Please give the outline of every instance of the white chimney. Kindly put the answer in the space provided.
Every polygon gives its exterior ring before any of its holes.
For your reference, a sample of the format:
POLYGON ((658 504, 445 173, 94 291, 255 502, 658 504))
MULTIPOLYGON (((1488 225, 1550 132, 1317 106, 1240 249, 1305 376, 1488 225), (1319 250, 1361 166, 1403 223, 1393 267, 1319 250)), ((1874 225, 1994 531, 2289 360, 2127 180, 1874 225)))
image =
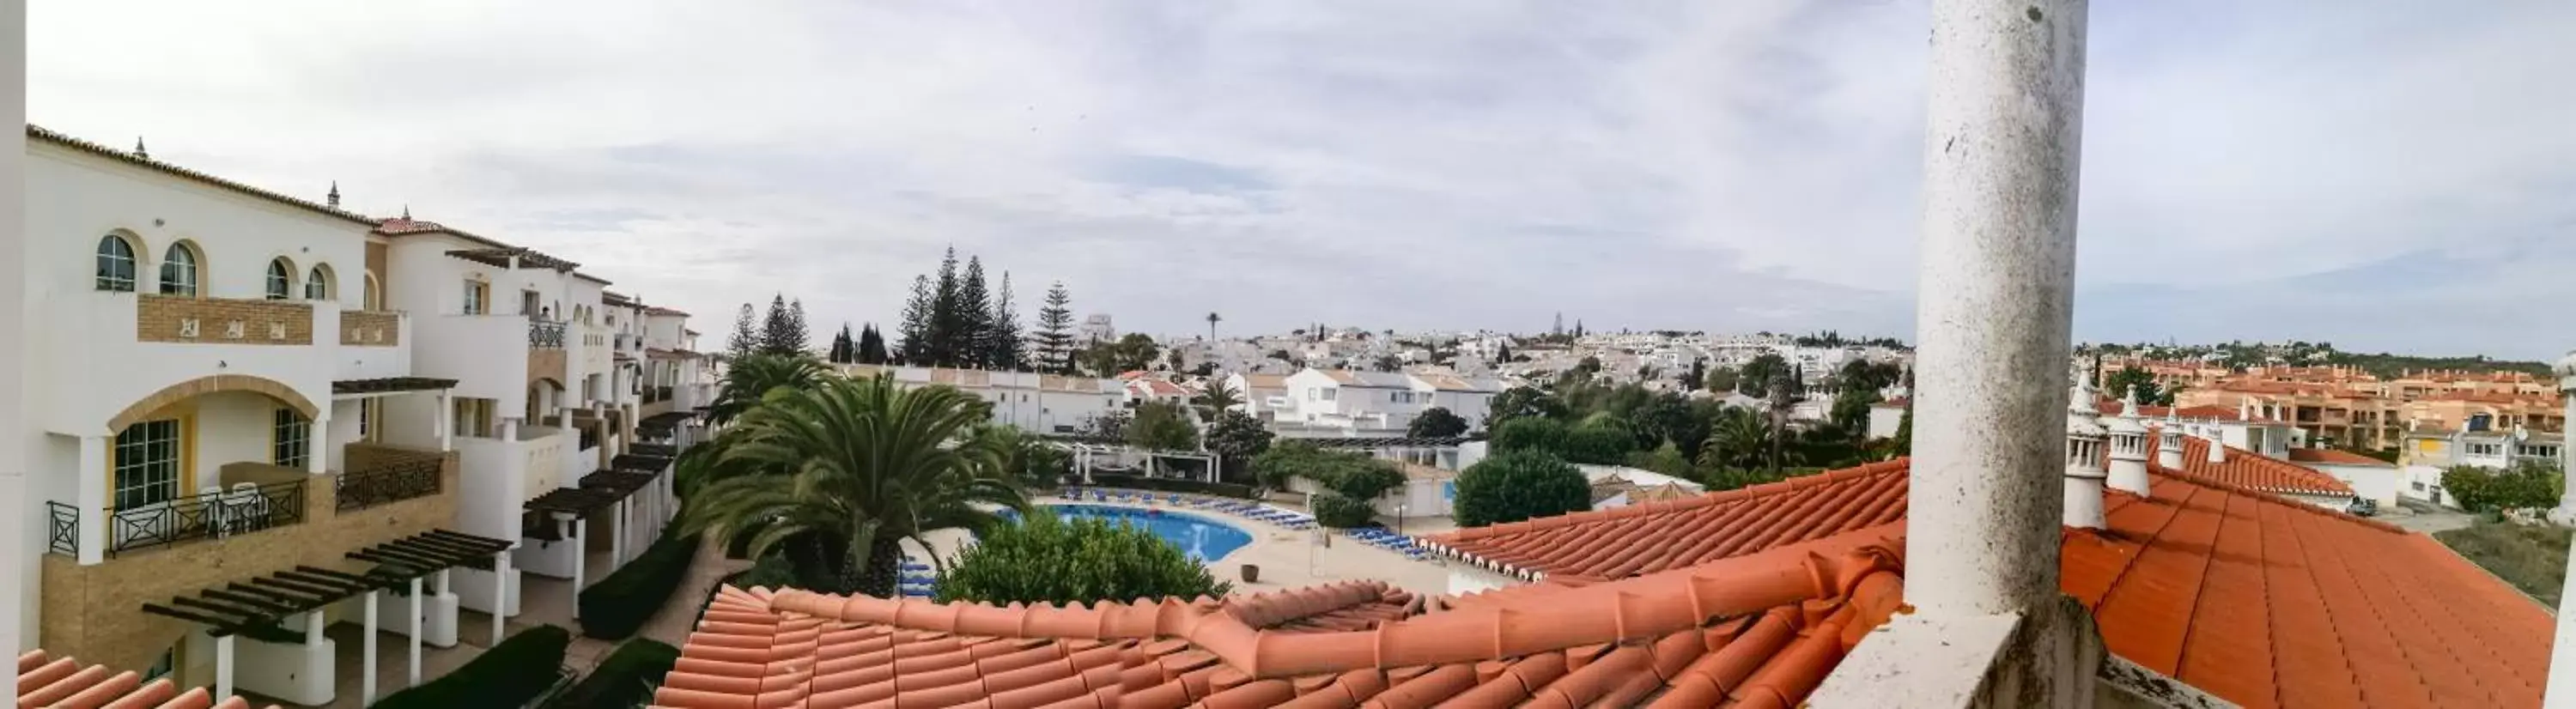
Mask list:
POLYGON ((2225 449, 2222 432, 2218 430, 2213 430, 2207 439, 2208 445, 2208 462, 2215 464, 2222 464, 2226 462, 2225 449))
POLYGON ((2067 412, 2066 454, 2064 478, 2064 525, 2069 527, 2099 529, 2106 528, 2104 490, 2107 475, 2102 463, 2107 432, 2097 420, 2094 404, 2095 398, 2086 378, 2079 372, 2070 388, 2067 412))
POLYGON ((2120 414, 2110 419, 2106 427, 2110 446, 2110 459, 2107 479, 2108 487, 2146 496, 2150 484, 2147 462, 2147 429, 2139 420, 2136 389, 2133 385, 2127 393, 2120 414))
POLYGON ((2160 443, 2157 464, 2169 470, 2182 470, 2185 466, 2185 451, 2183 443, 2183 424, 2180 419, 2170 413, 2159 431, 2160 443))

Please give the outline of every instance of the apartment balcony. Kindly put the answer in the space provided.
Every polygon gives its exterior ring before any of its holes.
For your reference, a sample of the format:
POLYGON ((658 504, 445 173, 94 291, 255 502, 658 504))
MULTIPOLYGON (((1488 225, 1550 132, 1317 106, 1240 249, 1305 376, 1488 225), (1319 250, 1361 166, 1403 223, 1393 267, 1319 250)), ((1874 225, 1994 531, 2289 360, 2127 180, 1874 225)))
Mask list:
POLYGON ((100 549, 103 558, 211 539, 223 539, 291 526, 303 522, 308 514, 309 490, 305 472, 270 466, 255 466, 275 475, 241 475, 253 471, 250 463, 241 471, 227 465, 226 483, 208 487, 192 495, 124 509, 109 508, 96 511, 95 517, 87 520, 78 506, 58 501, 48 502, 48 551, 79 558, 85 545, 100 549), (271 479, 264 483, 251 481, 255 478, 271 479))
POLYGON ((530 382, 549 378, 560 386, 567 380, 568 358, 565 341, 567 330, 566 322, 531 319, 528 323, 527 335, 528 341, 528 378, 530 382))
MULTIPOLYGON (((174 386, 190 385, 209 376, 244 377, 273 382, 281 392, 315 401, 329 397, 329 383, 339 366, 331 340, 317 340, 317 334, 341 331, 343 314, 336 304, 301 301, 188 297, 104 291, 52 294, 34 314, 33 328, 46 335, 33 342, 30 366, 41 366, 48 376, 29 381, 29 410, 46 430, 71 436, 93 430, 132 403, 149 399, 174 386)), ((399 319, 388 337, 401 336, 399 319)))

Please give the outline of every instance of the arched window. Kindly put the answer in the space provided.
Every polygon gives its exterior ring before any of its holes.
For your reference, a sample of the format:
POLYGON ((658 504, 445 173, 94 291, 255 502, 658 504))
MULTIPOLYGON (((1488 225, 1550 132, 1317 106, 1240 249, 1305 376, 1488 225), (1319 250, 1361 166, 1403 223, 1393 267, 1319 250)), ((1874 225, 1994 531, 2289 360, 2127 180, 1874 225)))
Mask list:
POLYGON ((98 291, 133 292, 136 288, 136 277, 137 263, 132 243, 120 235, 111 234, 103 237, 97 245, 95 286, 98 291))
POLYGON ((327 264, 316 264, 309 272, 305 285, 305 299, 319 301, 336 300, 336 285, 327 264))
POLYGON ((273 260, 268 266, 266 277, 266 298, 270 300, 284 300, 293 296, 293 267, 281 256, 273 260))
POLYGON ((162 294, 194 297, 199 295, 202 272, 201 256, 192 245, 183 242, 173 244, 167 249, 160 272, 159 289, 162 294))
POLYGON ((368 311, 378 311, 382 309, 381 300, 380 285, 376 276, 372 271, 367 271, 363 275, 362 309, 368 311))

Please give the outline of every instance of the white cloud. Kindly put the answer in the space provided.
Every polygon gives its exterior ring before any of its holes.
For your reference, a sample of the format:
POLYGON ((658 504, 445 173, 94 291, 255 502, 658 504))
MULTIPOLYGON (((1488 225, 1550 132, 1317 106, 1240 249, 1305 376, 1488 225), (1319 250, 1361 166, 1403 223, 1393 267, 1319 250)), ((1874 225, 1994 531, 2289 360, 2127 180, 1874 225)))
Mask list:
MULTIPOLYGON (((1284 328, 1317 320, 1378 326, 1543 327, 1558 310, 1598 326, 1899 331, 1909 327, 1927 18, 1923 2, 1656 2, 1607 7, 1538 2, 699 3, 671 1, 164 2, 41 2, 31 12, 30 112, 36 122, 116 145, 143 134, 160 156, 280 189, 318 194, 334 178, 358 209, 428 217, 563 254, 647 297, 721 321, 735 304, 787 289, 825 322, 890 319, 909 281, 951 243, 1015 274, 1024 305, 1051 279, 1070 284, 1079 310, 1113 312, 1125 327, 1194 333, 1205 310, 1225 312, 1230 328, 1284 328)), ((2576 297, 2564 278, 2576 215, 2576 85, 2562 80, 2576 13, 2562 2, 2500 3, 2469 13, 2395 0, 2253 7, 2215 2, 2095 7, 2086 135, 2082 332, 2091 337, 2323 337, 2317 317, 2240 305, 2247 296, 2304 304, 2338 273, 2385 284, 2338 296, 2365 312, 2424 312, 2499 293, 2495 308, 2576 297), (2527 245, 2508 269, 2454 251, 2484 242, 2527 245), (2410 257, 2460 266, 2389 275, 2410 257)), ((2502 322, 2419 330, 2394 323, 2338 339, 2395 348, 2535 353, 2561 346, 2502 322)))

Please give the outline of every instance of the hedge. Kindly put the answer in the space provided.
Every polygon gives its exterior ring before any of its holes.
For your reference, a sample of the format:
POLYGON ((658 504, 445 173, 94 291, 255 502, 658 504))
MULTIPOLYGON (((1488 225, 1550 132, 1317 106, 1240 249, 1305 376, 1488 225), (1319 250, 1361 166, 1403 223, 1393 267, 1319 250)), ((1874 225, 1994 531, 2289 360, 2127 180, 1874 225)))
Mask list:
POLYGON ((628 709, 643 705, 649 700, 653 688, 658 687, 680 657, 679 649, 660 642, 638 638, 622 643, 600 662, 588 676, 548 704, 548 709, 628 709))
POLYGON ((559 626, 541 625, 508 637, 449 674, 380 699, 373 707, 380 709, 446 709, 452 707, 516 707, 525 705, 559 681, 567 647, 571 641, 571 632, 559 626))
POLYGON ((1232 483, 1212 483, 1194 480, 1094 473, 1093 486, 1214 495, 1244 499, 1258 499, 1254 487, 1232 483))
POLYGON ((682 535, 675 526, 625 566, 580 592, 577 602, 582 633, 587 637, 610 640, 624 639, 633 635, 662 608, 687 574, 700 545, 698 535, 682 535))
POLYGON ((1141 598, 1224 596, 1232 590, 1229 583, 1215 579, 1206 566, 1157 534, 1137 525, 1084 518, 1064 520, 1050 514, 1034 514, 1018 523, 999 526, 980 535, 978 543, 966 547, 937 580, 938 602, 972 601, 990 603, 1090 603, 1141 598))
POLYGON ((1347 497, 1339 493, 1327 490, 1313 496, 1313 513, 1320 525, 1331 528, 1349 528, 1366 526, 1374 520, 1374 510, 1370 502, 1347 497))

